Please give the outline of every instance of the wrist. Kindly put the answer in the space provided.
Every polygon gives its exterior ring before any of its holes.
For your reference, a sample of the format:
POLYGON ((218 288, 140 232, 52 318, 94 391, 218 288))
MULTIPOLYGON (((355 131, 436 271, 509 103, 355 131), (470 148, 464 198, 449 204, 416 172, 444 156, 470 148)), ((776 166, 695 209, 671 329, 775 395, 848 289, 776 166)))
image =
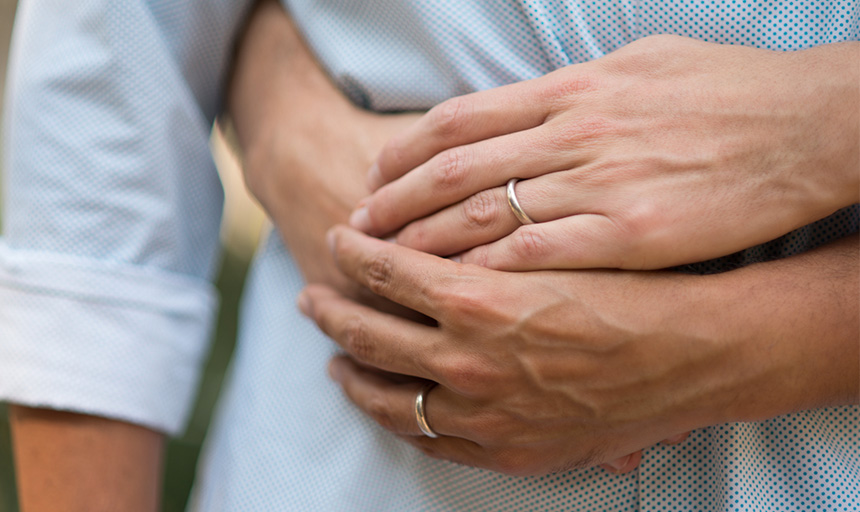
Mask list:
POLYGON ((860 41, 830 44, 785 54, 794 81, 793 86, 800 96, 795 99, 796 104, 807 109, 806 115, 813 117, 805 144, 818 154, 818 158, 811 161, 809 167, 810 189, 815 190, 818 184, 827 186, 824 202, 815 220, 846 206, 860 202, 860 146, 857 142, 860 137, 860 68, 857 64, 860 59, 860 41))
POLYGON ((708 305, 707 324, 700 324, 727 348, 725 357, 715 365, 715 374, 720 375, 719 391, 709 405, 712 423, 759 421, 794 412, 816 408, 856 404, 860 398, 858 333, 858 273, 856 240, 850 237, 829 246, 788 259, 754 265, 708 278, 707 291, 703 294, 708 305))

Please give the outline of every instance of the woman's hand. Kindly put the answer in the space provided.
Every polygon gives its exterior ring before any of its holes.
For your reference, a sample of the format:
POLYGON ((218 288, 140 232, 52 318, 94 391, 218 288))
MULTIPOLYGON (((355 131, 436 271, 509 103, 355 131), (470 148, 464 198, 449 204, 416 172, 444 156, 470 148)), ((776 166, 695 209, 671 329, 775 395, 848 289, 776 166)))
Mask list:
POLYGON ((327 286, 311 285, 300 296, 301 309, 350 355, 333 361, 330 371, 349 397, 375 420, 433 456, 513 474, 538 474, 606 462, 695 427, 731 421, 760 420, 807 408, 854 403, 858 400, 857 239, 853 238, 801 256, 711 276, 692 276, 669 272, 636 272, 604 270, 509 273, 452 262, 339 227, 333 230, 330 241, 340 270, 372 291, 436 319, 438 326, 429 326, 384 314, 349 300, 327 286), (412 404, 422 382, 396 382, 368 370, 370 366, 439 383, 429 394, 425 409, 430 426, 442 436, 436 439, 421 436, 412 404))
POLYGON ((858 201, 860 194, 860 96, 859 43, 834 44, 790 53, 706 43, 671 35, 642 39, 600 60, 561 69, 544 77, 454 99, 437 106, 411 128, 388 143, 370 172, 369 185, 376 191, 350 219, 353 226, 375 236, 395 235, 399 244, 440 255, 462 254, 462 261, 505 270, 606 267, 633 269, 656 269, 725 255, 772 239, 858 201), (508 207, 503 185, 511 178, 521 178, 515 189, 523 208, 538 224, 521 226, 508 207))

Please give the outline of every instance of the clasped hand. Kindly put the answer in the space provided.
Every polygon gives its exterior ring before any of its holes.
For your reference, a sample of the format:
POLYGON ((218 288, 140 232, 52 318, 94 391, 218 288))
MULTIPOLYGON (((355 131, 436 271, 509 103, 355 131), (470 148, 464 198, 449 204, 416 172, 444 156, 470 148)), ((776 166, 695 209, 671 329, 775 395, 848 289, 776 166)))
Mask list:
MULTIPOLYGON (((353 226, 374 236, 395 236, 394 245, 340 226, 333 232, 331 246, 341 272, 373 292, 436 320, 433 326, 374 310, 322 285, 310 285, 300 297, 300 308, 349 354, 333 361, 330 371, 352 400, 375 420, 432 456, 513 474, 537 474, 614 461, 613 470, 626 471, 638 465, 638 450, 696 427, 773 416, 797 406, 773 376, 791 374, 806 383, 812 358, 803 345, 781 344, 779 357, 768 341, 787 334, 748 316, 746 305, 756 287, 735 270, 730 277, 570 268, 656 269, 724 255, 769 240, 858 201, 857 109, 856 78, 842 72, 857 48, 835 45, 794 55, 709 44, 676 37, 646 38, 594 63, 568 67, 541 78, 447 101, 389 142, 368 175, 372 193, 349 219, 353 226), (439 383, 428 395, 427 418, 439 439, 421 436, 412 403, 427 381, 439 383), (508 208, 502 185, 510 178, 525 179, 516 186, 522 206, 538 224, 521 226, 508 208), (759 392, 739 407, 737 399, 751 388, 759 392), (431 255, 458 255, 464 265, 431 255)), ((796 283, 782 281, 778 268, 755 274, 795 290, 796 283)))
MULTIPOLYGON (((436 327, 383 313, 353 301, 324 285, 311 285, 300 295, 300 308, 350 355, 333 361, 330 371, 354 402, 379 423, 432 456, 516 475, 541 474, 610 461, 700 425, 725 419, 712 412, 732 410, 725 404, 714 402, 716 394, 711 386, 725 388, 724 372, 713 362, 731 359, 734 345, 712 342, 692 327, 686 332, 670 326, 695 303, 677 278, 707 279, 668 273, 601 271, 542 271, 512 274, 454 262, 382 241, 342 226, 330 232, 333 253, 342 272, 375 293, 436 319, 436 327), (439 383, 428 395, 428 422, 442 436, 436 440, 421 436, 411 404, 426 380, 439 383), (389 377, 375 369, 415 377, 411 382, 389 377), (653 307, 670 296, 672 308, 653 307)), ((618 470, 634 468, 638 460, 627 460, 618 470)))
POLYGON ((504 270, 575 268, 657 269, 720 257, 773 239, 859 201, 858 141, 857 44, 837 44, 796 52, 781 52, 701 42, 672 35, 644 38, 598 60, 561 69, 539 78, 457 98, 440 104, 409 129, 390 140, 370 172, 369 184, 375 191, 352 216, 351 225, 374 236, 395 236, 399 244, 443 256, 462 254, 461 261, 504 270), (521 226, 508 207, 503 186, 510 178, 521 178, 516 188, 522 207, 539 224, 521 226))

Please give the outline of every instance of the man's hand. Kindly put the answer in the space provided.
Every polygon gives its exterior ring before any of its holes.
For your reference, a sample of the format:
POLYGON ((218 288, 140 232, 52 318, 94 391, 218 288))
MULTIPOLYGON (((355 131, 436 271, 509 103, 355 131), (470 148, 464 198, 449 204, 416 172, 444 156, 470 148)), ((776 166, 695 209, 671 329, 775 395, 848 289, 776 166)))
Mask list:
POLYGON ((781 52, 701 42, 673 35, 644 38, 594 62, 570 66, 539 78, 449 100, 435 108, 409 130, 391 140, 371 171, 370 185, 378 189, 352 217, 352 226, 379 237, 395 233, 398 244, 444 256, 465 252, 462 261, 504 270, 579 268, 656 269, 723 256, 771 240, 860 200, 860 67, 860 42, 833 44, 796 52, 781 52), (523 208, 538 224, 521 226, 507 205, 504 185, 510 178, 523 178, 515 187, 523 208))
POLYGON ((608 461, 693 428, 726 422, 762 420, 798 410, 858 403, 858 284, 857 237, 852 237, 803 255, 711 276, 693 276, 669 272, 589 271, 544 271, 509 273, 457 263, 369 237, 346 227, 334 228, 331 241, 340 270, 372 291, 437 320, 438 326, 428 326, 381 313, 354 302, 326 286, 310 285, 299 299, 303 311, 350 354, 332 362, 331 373, 357 405, 383 425, 432 456, 513 474, 539 474, 608 461), (421 437, 412 404, 422 382, 395 382, 365 368, 374 367, 439 383, 428 395, 427 418, 441 438, 421 437))
POLYGON ((240 45, 230 95, 230 110, 243 151, 246 182, 251 192, 262 204, 290 249, 307 282, 328 284, 351 297, 382 307, 382 302, 342 276, 335 266, 324 240, 326 231, 336 223, 346 221, 349 213, 366 193, 366 170, 390 136, 403 130, 416 119, 418 115, 380 115, 363 111, 354 106, 337 90, 317 63, 284 10, 277 2, 267 1, 260 6, 251 20, 240 45))

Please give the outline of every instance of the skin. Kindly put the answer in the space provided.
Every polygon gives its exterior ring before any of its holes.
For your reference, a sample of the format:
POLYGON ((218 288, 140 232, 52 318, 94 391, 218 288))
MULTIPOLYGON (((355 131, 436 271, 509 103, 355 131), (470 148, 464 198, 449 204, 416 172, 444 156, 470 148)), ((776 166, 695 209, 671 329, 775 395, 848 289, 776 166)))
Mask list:
POLYGON ((405 129, 419 118, 418 114, 376 115, 357 108, 335 88, 308 49, 282 7, 276 2, 267 1, 262 3, 248 30, 249 34, 237 55, 231 111, 240 144, 244 151, 243 170, 248 188, 264 208, 288 246, 307 282, 328 284, 349 296, 375 307, 414 317, 414 313, 395 306, 370 293, 338 272, 325 243, 325 232, 335 224, 344 222, 366 192, 367 169, 388 139, 405 129))
POLYGON ((601 59, 564 68, 539 78, 450 100, 431 110, 421 121, 389 142, 371 170, 370 185, 375 191, 352 216, 351 225, 377 237, 395 234, 398 244, 444 256, 462 253, 462 261, 505 270, 603 267, 633 269, 658 269, 726 255, 773 239, 860 201, 860 66, 860 42, 832 44, 795 52, 779 52, 739 46, 711 44, 674 35, 643 38, 601 59), (503 186, 510 178, 524 178, 516 187, 521 206, 538 224, 521 227, 508 206, 503 186))
MULTIPOLYGON (((259 4, 238 47, 236 68, 230 90, 229 105, 249 166, 263 172, 249 175, 254 185, 264 189, 276 185, 263 180, 274 177, 281 193, 295 176, 281 176, 269 172, 269 165, 298 164, 293 156, 300 156, 308 181, 301 184, 331 193, 320 193, 316 201, 304 200, 294 206, 303 208, 303 223, 294 223, 288 241, 307 250, 296 254, 309 281, 330 284, 352 297, 371 296, 337 274, 324 242, 325 231, 336 222, 345 220, 361 195, 368 165, 390 135, 401 127, 405 119, 373 120, 348 104, 324 77, 278 3, 269 1, 259 4), (313 124, 337 116, 355 123, 350 130, 333 131, 325 146, 298 128, 300 124, 326 130, 338 128, 333 120, 330 125, 313 124), (330 167, 332 174, 314 172, 321 163, 330 167), (275 120, 295 122, 275 127, 275 120), (302 107, 316 105, 312 112, 302 107), (290 95, 282 93, 289 86, 290 95)), ((108 511, 145 512, 159 510, 165 435, 149 429, 110 419, 13 405, 10 410, 19 500, 22 512, 56 512, 59 503, 64 511, 108 511)), ((296 210, 275 208, 276 216, 296 215, 296 210)), ((267 194, 259 193, 265 203, 269 203, 267 194)))
MULTIPOLYGON (((249 163, 247 173, 249 186, 258 196, 273 218, 284 238, 293 249, 303 271, 310 282, 319 279, 323 281, 336 279, 335 286, 348 296, 351 296, 366 304, 373 295, 363 294, 352 286, 346 286, 332 269, 330 260, 320 258, 321 233, 328 224, 343 218, 343 208, 320 212, 312 218, 321 221, 311 230, 306 230, 299 226, 291 226, 290 219, 314 209, 317 201, 309 202, 305 199, 315 196, 311 192, 321 188, 324 192, 324 196, 332 197, 334 202, 343 205, 351 202, 337 197, 351 197, 352 201, 356 200, 356 181, 349 181, 352 195, 342 196, 333 185, 343 183, 343 179, 352 180, 360 174, 342 160, 326 167, 336 169, 353 169, 348 172, 352 178, 346 176, 327 182, 304 162, 291 160, 295 154, 301 155, 302 151, 294 151, 290 145, 297 135, 284 127, 280 121, 261 130, 266 133, 274 135, 272 144, 258 146, 263 148, 262 157, 256 158, 252 155, 248 159, 249 163), (277 148, 288 148, 281 152, 266 150, 267 146, 277 148), (283 170, 290 170, 291 174, 286 174, 283 170), (314 267, 322 271, 314 273, 314 267), (265 162, 255 166, 254 162, 265 162)), ((540 462, 538 466, 510 468, 503 462, 511 462, 510 458, 499 463, 467 461, 464 462, 518 473, 534 471, 543 471, 609 461, 609 468, 619 471, 629 471, 638 464, 640 454, 635 451, 630 455, 624 455, 624 450, 616 446, 609 448, 596 447, 589 457, 581 454, 577 457, 562 450, 556 453, 567 454, 567 460, 559 460, 557 466, 547 466, 540 462)), ((415 381, 380 373, 378 369, 411 375, 415 373, 365 360, 359 357, 360 366, 353 367, 360 370, 362 376, 372 381, 401 387, 409 390, 405 395, 408 399, 405 404, 400 404, 400 416, 405 423, 399 428, 393 428, 389 420, 394 415, 393 408, 382 415, 374 414, 381 422, 399 434, 408 436, 409 427, 414 434, 415 425, 414 418, 408 413, 411 409, 411 400, 420 384, 415 381), (402 411, 406 411, 405 417, 402 411)), ((673 428, 651 430, 652 437, 636 442, 629 440, 625 446, 632 446, 634 450, 651 444, 660 439, 666 439, 670 442, 681 442, 686 435, 684 429, 677 426, 673 428), (658 436, 655 432, 662 432, 658 436)), ((345 105, 334 113, 341 116, 335 123, 324 128, 328 131, 333 131, 336 137, 352 122, 344 122, 350 117, 356 117, 360 123, 374 124, 374 116, 354 111, 351 107, 345 105)), ((355 135, 347 133, 338 145, 329 145, 316 156, 310 159, 312 165, 318 165, 321 157, 325 161, 337 155, 344 147, 349 148, 349 141, 357 139, 355 135)), ((388 151, 409 139, 408 134, 422 133, 420 127, 433 117, 433 113, 418 123, 415 128, 405 130, 407 135, 396 138, 388 147, 388 151)), ((545 460, 542 454, 520 454, 515 457, 516 461, 526 465, 536 462, 524 460, 531 456, 536 456, 545 460)), ((316 148, 327 144, 324 140, 301 140, 302 146, 316 148)), ((681 345, 690 338, 696 339, 700 334, 679 333, 676 338, 681 345)), ((493 447, 497 452, 505 453, 515 448, 510 446, 506 448, 502 445, 493 447)), ((383 352, 391 351, 391 347, 381 342, 379 350, 383 352)), ((362 159, 362 155, 355 155, 347 159, 352 163, 362 159)), ((529 398, 534 403, 539 404, 540 392, 529 398)), ((360 310, 370 316, 378 314, 370 308, 360 310)), ((362 406, 360 399, 352 394, 348 385, 345 390, 362 406)), ((371 169, 370 183, 380 179, 371 169)), ((637 424, 635 428, 638 432, 648 432, 644 426, 637 424)), ((413 309, 413 304, 405 300, 399 300, 403 305, 413 309)), ((449 453, 442 455, 436 455, 459 460, 456 455, 449 453)), ((325 84, 319 83, 311 89, 321 90, 325 88, 325 84)), ((703 330, 707 331, 712 326, 703 319, 703 330)), ((505 378, 513 382, 523 382, 516 380, 516 375, 509 375, 505 378)), ((429 442, 422 439, 409 438, 415 443, 429 442)), ((362 320, 351 317, 350 321, 360 325, 362 320)), ((325 332, 337 338, 333 331, 324 327, 325 332)), ((595 333, 595 337, 606 336, 612 333, 595 333)), ((652 298, 656 301, 664 296, 658 293, 652 298)), ((735 329, 742 328, 735 317, 735 329)), ((496 281, 496 286, 505 287, 500 281, 496 281)), ((391 325, 404 325, 385 317, 394 323, 391 325)), ((414 147, 420 150, 423 145, 419 143, 414 147)), ((385 151, 379 161, 385 160, 385 151)), ((338 368, 340 363, 334 364, 333 369, 338 368)), ((343 374, 339 372, 334 372, 340 378, 343 374)), ((421 196, 413 196, 411 200, 418 202, 415 198, 421 196)), ((347 302, 339 302, 344 308, 347 302)), ((419 308, 420 312, 427 314, 428 312, 419 308)), ((846 378, 852 379, 850 371, 846 378)), ((241 72, 240 76, 251 76, 241 72)), ((697 422, 686 422, 697 426, 697 422)), ((665 416, 667 422, 669 417, 668 412, 665 416)), ((495 126, 499 123, 486 123, 495 126)), ((424 378, 429 378, 423 375, 415 375, 424 378)), ((679 420, 678 425, 685 424, 679 420)), ((428 315, 437 320, 436 316, 428 315)), ((717 319, 711 318, 711 323, 717 319)), ((374 133, 372 129, 367 133, 374 133)), ((431 136, 429 143, 433 141, 431 136)), ((557 447, 553 447, 554 453, 557 447)))
POLYGON ((9 411, 20 509, 24 512, 55 511, 59 509, 70 512, 157 511, 160 506, 161 473, 163 462, 164 436, 146 428, 103 418, 57 411, 35 409, 21 406, 12 406, 9 411))
POLYGON ((321 284, 307 287, 300 298, 300 308, 349 354, 333 361, 329 371, 351 399, 380 424, 432 456, 515 475, 542 474, 609 461, 690 429, 727 422, 758 421, 801 410, 858 403, 860 396, 860 346, 858 238, 851 237, 799 256, 708 276, 617 270, 573 270, 509 273, 448 260, 379 240, 342 226, 332 230, 330 243, 340 270, 372 291, 436 319, 438 326, 419 324, 370 309, 321 284), (442 436, 436 440, 420 435, 412 409, 413 399, 426 380, 439 383, 428 395, 426 409, 429 424, 442 436), (417 377, 419 382, 396 382, 367 369, 368 366, 417 377))
MULTIPOLYGON (((322 234, 333 223, 343 221, 356 202, 367 168, 383 142, 408 122, 390 118, 381 121, 338 101, 339 95, 325 96, 332 90, 313 77, 319 67, 297 67, 297 73, 279 73, 280 66, 308 65, 301 55, 306 50, 289 25, 277 20, 285 18, 282 11, 274 12, 272 2, 264 2, 251 22, 257 24, 243 42, 239 67, 248 64, 235 79, 229 100, 249 168, 248 183, 272 215, 285 239, 295 250, 297 260, 309 282, 327 283, 323 289, 356 308, 368 303, 390 310, 391 306, 366 293, 364 289, 332 272, 333 261, 318 256, 326 254, 322 234), (274 125, 266 125, 266 118, 283 120, 304 113, 301 107, 313 99, 329 112, 316 111, 304 122, 324 122, 322 113, 355 119, 356 125, 334 123, 317 128, 333 130, 334 142, 293 138, 299 131, 281 131, 274 125), (277 197, 290 197, 290 180, 320 192, 320 199, 305 203, 302 194, 280 202, 277 197), (286 161, 304 171, 289 177, 270 171, 286 161), (298 211, 314 222, 304 227, 289 226, 286 220, 298 211), (312 172, 321 162, 310 157, 315 154, 319 158, 331 158, 331 174, 312 172), (291 96, 275 94, 287 86, 293 87, 291 96), (263 78, 241 82, 242 75, 263 78), (345 151, 341 160, 334 149, 345 151), (287 42, 272 42, 287 35, 287 42), (296 101, 290 104, 283 96, 290 96, 296 101), (251 47, 266 51, 244 52, 251 47), (300 155, 310 155, 302 162, 300 155)), ((22 511, 54 510, 59 502, 69 510, 154 510, 158 502, 163 435, 113 420, 12 406, 12 426, 22 511)), ((371 372, 340 359, 331 367, 354 397, 365 379, 380 386, 366 389, 384 397, 401 385, 409 391, 398 405, 409 412, 416 384, 381 372, 371 372), (343 374, 336 369, 342 364, 346 365, 343 374)), ((839 263, 838 248, 830 247, 822 251, 820 260, 798 262, 798 271, 816 271, 839 263)), ((431 393, 428 411, 432 424, 436 425, 437 390, 431 393)), ((405 435, 426 450, 426 440, 414 438, 414 430, 405 435)), ((856 373, 848 372, 844 378, 856 380, 856 373)), ((842 304, 840 290, 832 291, 842 304)), ((409 425, 414 428, 414 418, 409 415, 409 425)), ((515 473, 524 468, 512 467, 515 473)))
MULTIPOLYGON (((326 245, 325 234, 335 224, 344 222, 366 192, 367 169, 391 137, 406 130, 420 117, 416 114, 386 115, 373 114, 354 107, 330 82, 309 52, 279 5, 271 1, 261 7, 263 14, 254 18, 249 32, 271 33, 271 37, 248 37, 238 56, 235 78, 236 90, 256 90, 257 94, 233 95, 232 111, 241 146, 245 149, 244 168, 247 186, 266 210, 294 257, 307 282, 325 284, 367 307, 425 324, 427 317, 371 292, 339 271, 326 245), (272 64, 265 66, 256 65, 258 59, 272 64), (302 92, 284 94, 285 90, 302 92)), ((614 471, 631 471, 638 463, 638 455, 622 457, 606 468, 614 471)), ((394 382, 416 382, 409 378, 369 367, 366 371, 394 382)), ((681 442, 683 435, 666 441, 681 442)))
MULTIPOLYGON (((391 236, 398 244, 495 269, 516 270, 606 267, 632 269, 656 269, 725 255, 775 238, 860 200, 860 92, 859 43, 844 43, 788 53, 710 44, 673 36, 659 36, 642 39, 598 61, 568 67, 537 79, 453 99, 436 107, 409 130, 391 140, 369 171, 368 186, 375 191, 351 216, 350 224, 370 234, 391 236), (513 177, 528 178, 517 185, 519 201, 539 224, 522 227, 509 210, 503 184, 513 177)), ((727 319, 739 329, 746 328, 739 317, 727 319)), ((850 324, 853 314, 835 321, 850 324)), ((685 433, 667 441, 682 442, 685 433)), ((625 465, 621 458, 611 466, 625 465)))

